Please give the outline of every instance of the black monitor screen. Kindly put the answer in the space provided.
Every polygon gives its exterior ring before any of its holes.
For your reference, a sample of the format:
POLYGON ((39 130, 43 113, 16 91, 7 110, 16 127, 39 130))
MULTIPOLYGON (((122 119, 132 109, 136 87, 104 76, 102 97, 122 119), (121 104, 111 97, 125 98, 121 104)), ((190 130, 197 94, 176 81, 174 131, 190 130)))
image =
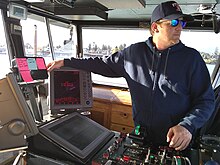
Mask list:
POLYGON ((80 160, 85 162, 95 154, 108 141, 111 139, 114 134, 109 130, 95 122, 87 117, 81 115, 76 112, 74 112, 54 120, 41 126, 40 127, 39 129, 41 133, 59 146, 64 149, 68 152, 73 154, 74 155, 80 160))
POLYGON ((53 132, 53 133, 64 139, 68 142, 70 143, 77 148, 81 150, 85 149, 91 143, 104 132, 104 130, 94 125, 91 125, 91 123, 86 122, 81 118, 78 116, 74 116, 74 118, 72 118, 63 122, 62 125, 57 125, 49 129, 53 132))
POLYGON ((54 75, 54 97, 54 105, 67 105, 65 104, 72 105, 79 104, 81 103, 80 96, 80 76, 78 71, 65 71, 63 72, 55 72, 54 75))

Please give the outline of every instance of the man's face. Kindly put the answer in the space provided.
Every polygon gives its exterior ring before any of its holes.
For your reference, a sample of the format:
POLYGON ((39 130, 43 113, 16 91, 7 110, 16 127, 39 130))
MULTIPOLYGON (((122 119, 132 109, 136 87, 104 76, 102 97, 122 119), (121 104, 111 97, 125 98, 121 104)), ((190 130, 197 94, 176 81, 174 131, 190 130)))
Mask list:
POLYGON ((168 43, 172 45, 177 43, 179 42, 182 29, 181 21, 179 20, 175 20, 180 22, 175 26, 172 26, 171 24, 171 20, 159 20, 161 21, 157 22, 157 25, 159 37, 161 40, 162 41, 168 43))

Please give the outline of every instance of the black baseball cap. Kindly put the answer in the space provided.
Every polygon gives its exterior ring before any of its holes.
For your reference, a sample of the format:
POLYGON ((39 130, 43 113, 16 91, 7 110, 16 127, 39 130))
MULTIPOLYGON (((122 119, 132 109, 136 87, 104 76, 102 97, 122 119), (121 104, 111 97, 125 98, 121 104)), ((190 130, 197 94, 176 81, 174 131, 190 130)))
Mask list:
POLYGON ((160 4, 153 10, 151 18, 151 23, 155 22, 161 19, 166 19, 170 20, 177 19, 181 17, 184 19, 182 20, 189 22, 189 21, 193 21, 194 19, 191 15, 183 14, 181 9, 178 3, 174 1, 166 1, 168 2, 164 2, 160 4))

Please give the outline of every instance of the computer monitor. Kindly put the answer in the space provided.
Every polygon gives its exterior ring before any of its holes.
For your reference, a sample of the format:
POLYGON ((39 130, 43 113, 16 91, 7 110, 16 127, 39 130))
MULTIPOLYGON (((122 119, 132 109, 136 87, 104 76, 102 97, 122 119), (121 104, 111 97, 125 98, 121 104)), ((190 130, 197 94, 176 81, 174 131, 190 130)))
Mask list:
POLYGON ((18 85, 14 75, 10 73, 5 76, 7 77, 0 80, 0 140, 0 152, 4 152, 10 150, 15 150, 21 148, 25 148, 27 145, 26 138, 27 138, 34 135, 38 133, 38 129, 35 122, 30 110, 24 97, 18 85))
POLYGON ((51 158, 63 161, 78 162, 84 164, 88 163, 89 160, 99 151, 114 137, 114 133, 87 117, 79 114, 78 112, 72 112, 74 113, 67 114, 59 118, 57 118, 39 127, 39 134, 30 138, 28 151, 38 154, 51 158))
POLYGON ((92 107, 93 102, 92 97, 92 85, 91 74, 92 73, 81 70, 70 68, 62 68, 58 69, 55 69, 49 73, 49 108, 53 113, 53 110, 69 110, 82 109, 92 107))

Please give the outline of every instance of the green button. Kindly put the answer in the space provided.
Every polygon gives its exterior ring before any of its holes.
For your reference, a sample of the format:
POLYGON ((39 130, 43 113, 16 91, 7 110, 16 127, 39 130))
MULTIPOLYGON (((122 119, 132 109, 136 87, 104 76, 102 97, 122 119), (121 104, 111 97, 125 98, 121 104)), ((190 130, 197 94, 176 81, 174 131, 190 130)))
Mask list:
POLYGON ((140 134, 140 125, 137 125, 135 129, 135 134, 138 135, 140 134))

